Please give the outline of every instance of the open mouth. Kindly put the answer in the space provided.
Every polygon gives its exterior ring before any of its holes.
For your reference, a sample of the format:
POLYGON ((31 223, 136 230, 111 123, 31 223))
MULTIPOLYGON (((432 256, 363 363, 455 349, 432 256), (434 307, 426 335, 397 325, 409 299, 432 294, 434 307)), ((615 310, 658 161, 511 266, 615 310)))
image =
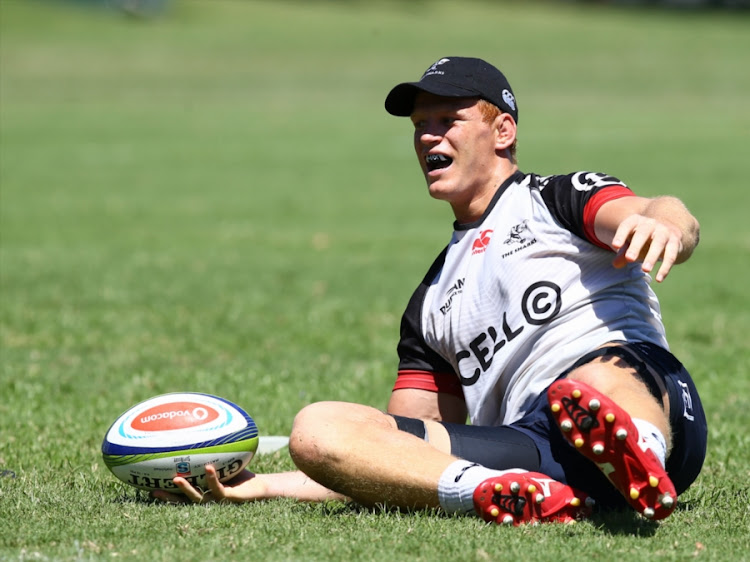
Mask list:
POLYGON ((428 173, 429 172, 440 169, 445 168, 451 165, 452 159, 442 154, 430 154, 425 157, 425 160, 428 173))

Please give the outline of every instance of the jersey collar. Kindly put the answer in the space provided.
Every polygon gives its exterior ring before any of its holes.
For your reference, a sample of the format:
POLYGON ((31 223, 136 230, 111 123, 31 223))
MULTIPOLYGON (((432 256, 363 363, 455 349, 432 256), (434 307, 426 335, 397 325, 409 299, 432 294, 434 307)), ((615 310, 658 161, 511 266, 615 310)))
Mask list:
POLYGON ((491 200, 481 217, 475 221, 468 223, 459 223, 458 221, 454 221, 453 226, 455 231, 461 231, 470 230, 479 226, 492 211, 500 198, 512 183, 520 183, 526 175, 518 169, 516 172, 509 177, 498 187, 491 200))

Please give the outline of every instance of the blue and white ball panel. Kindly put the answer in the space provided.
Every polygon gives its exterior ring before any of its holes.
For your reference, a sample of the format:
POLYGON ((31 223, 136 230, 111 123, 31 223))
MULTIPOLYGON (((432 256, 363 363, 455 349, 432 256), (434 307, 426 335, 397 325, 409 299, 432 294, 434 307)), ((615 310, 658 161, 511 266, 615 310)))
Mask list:
POLYGON ((102 445, 103 460, 117 478, 137 488, 148 490, 160 489, 178 491, 172 480, 176 476, 181 476, 195 486, 205 487, 205 465, 212 464, 216 469, 220 480, 225 481, 240 473, 254 456, 258 445, 258 430, 252 418, 238 406, 222 398, 200 393, 174 393, 155 397, 138 404, 121 415, 108 430, 102 445))
POLYGON ((188 451, 184 453, 164 457, 160 456, 119 464, 108 464, 110 471, 120 480, 134 487, 144 490, 163 490, 181 493, 173 481, 173 477, 180 476, 186 479, 192 486, 207 490, 205 466, 211 463, 217 471, 220 481, 227 481, 240 473, 248 465, 254 453, 245 451, 233 452, 219 452, 197 453, 188 451))

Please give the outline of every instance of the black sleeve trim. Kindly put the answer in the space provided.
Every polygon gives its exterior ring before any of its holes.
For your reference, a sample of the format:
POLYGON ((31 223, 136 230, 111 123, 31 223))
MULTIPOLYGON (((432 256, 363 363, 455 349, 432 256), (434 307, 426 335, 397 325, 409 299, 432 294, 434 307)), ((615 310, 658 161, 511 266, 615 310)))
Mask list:
POLYGON ((584 172, 576 172, 571 174, 545 177, 531 183, 531 187, 538 186, 544 201, 554 218, 565 228, 583 239, 588 240, 585 230, 584 212, 587 204, 595 194, 606 188, 614 186, 626 186, 623 182, 615 177, 600 173, 584 172))

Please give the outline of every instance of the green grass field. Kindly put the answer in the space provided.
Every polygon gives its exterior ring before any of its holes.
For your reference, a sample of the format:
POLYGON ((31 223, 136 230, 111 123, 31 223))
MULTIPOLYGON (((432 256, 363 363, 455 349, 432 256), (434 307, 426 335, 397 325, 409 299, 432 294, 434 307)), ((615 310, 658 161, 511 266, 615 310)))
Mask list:
MULTIPOLYGON (((687 560, 750 561, 750 230, 747 162, 750 145, 750 20, 746 12, 724 13, 617 9, 597 4, 521 2, 333 2, 175 0, 163 17, 145 21, 80 4, 0 0, 0 470, 13 470, 17 478, 0 478, 0 560, 687 560), (175 507, 155 503, 115 479, 101 462, 100 441, 113 418, 135 403, 159 393, 188 390, 219 394, 244 406, 256 420, 262 435, 288 434, 294 414, 306 404, 325 398, 385 406, 394 380, 399 317, 413 288, 451 234, 450 208, 429 199, 411 148, 410 124, 384 113, 383 97, 396 82, 415 79, 434 59, 451 55, 482 56, 506 70, 520 102, 520 167, 544 174, 590 169, 621 176, 641 195, 673 194, 682 198, 702 222, 702 243, 693 258, 657 288, 673 350, 688 365, 702 393, 711 429, 706 469, 673 516, 659 525, 619 513, 571 526, 553 525, 507 529, 430 513, 404 514, 340 504, 310 505, 284 500, 260 504, 175 507)), ((259 472, 293 468, 286 453, 254 458, 251 468, 259 472)))

